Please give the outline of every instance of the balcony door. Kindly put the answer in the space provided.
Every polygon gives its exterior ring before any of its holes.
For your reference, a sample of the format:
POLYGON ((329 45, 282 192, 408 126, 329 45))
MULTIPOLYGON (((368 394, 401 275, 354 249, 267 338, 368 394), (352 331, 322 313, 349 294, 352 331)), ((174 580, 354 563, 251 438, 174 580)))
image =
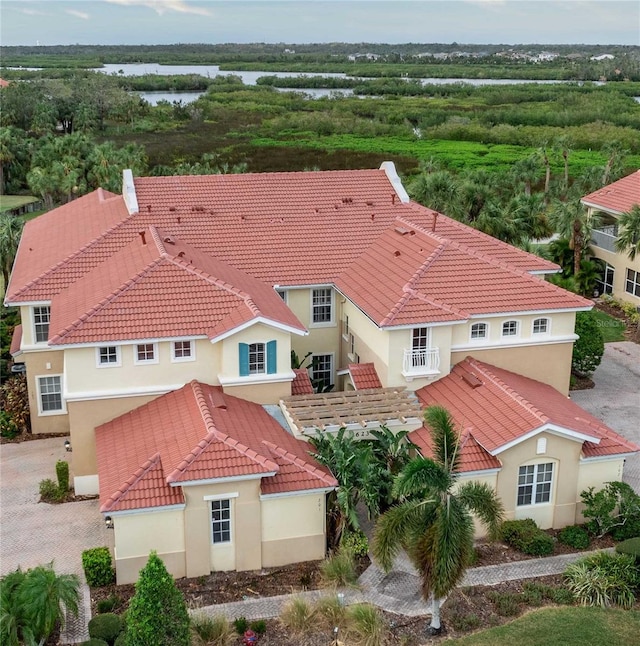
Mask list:
POLYGON ((424 367, 427 362, 427 352, 431 347, 431 328, 422 327, 424 328, 414 328, 412 332, 412 366, 415 368, 424 367))

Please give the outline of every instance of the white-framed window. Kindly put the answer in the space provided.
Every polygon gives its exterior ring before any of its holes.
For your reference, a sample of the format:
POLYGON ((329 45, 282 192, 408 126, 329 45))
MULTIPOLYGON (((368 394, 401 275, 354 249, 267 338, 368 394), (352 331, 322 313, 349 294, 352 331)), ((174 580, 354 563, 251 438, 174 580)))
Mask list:
POLYGON ((635 271, 629 268, 627 268, 626 272, 625 291, 635 296, 640 297, 640 272, 635 271))
POLYGON ((471 325, 470 332, 470 340, 475 341, 485 339, 488 337, 488 324, 485 322, 479 322, 471 325))
POLYGON ((249 345, 248 357, 249 365, 249 375, 258 374, 262 374, 266 372, 266 358, 265 343, 253 343, 249 345))
POLYGON ((317 288, 312 290, 312 323, 316 325, 329 324, 333 323, 333 290, 330 288, 317 288))
POLYGON ((41 415, 66 413, 64 401, 62 395, 62 375, 48 375, 36 377, 38 394, 39 412, 41 415))
POLYGON ((156 343, 143 343, 134 345, 134 363, 139 364, 149 364, 158 362, 158 349, 156 343))
POLYGON ((191 361, 195 360, 195 348, 193 340, 181 340, 172 342, 172 361, 176 362, 191 361))
POLYGON ((349 353, 353 358, 356 354, 355 349, 355 337, 351 332, 349 335, 349 353))
POLYGON ((502 324, 502 337, 513 337, 518 336, 519 332, 519 328, 518 321, 514 320, 506 321, 502 324))
POLYGON ((532 334, 537 335, 548 334, 550 330, 550 320, 544 317, 534 319, 532 325, 532 334))
POLYGON ((599 294, 613 294, 613 289, 615 274, 615 268, 609 264, 605 262, 602 271, 602 275, 596 280, 596 284, 599 294))
POLYGON ((342 335, 344 339, 348 341, 349 337, 349 319, 348 315, 345 315, 342 324, 342 335))
POLYGON ((34 306, 33 309, 34 333, 34 339, 36 343, 45 343, 48 341, 50 317, 50 306, 34 306))
POLYGON ((101 346, 96 349, 97 357, 97 363, 98 367, 116 367, 121 365, 120 357, 120 351, 118 346, 101 346))
POLYGON ((277 294, 278 294, 285 303, 288 303, 288 294, 287 290, 281 289, 276 289, 277 294))
POLYGON ((211 539, 213 544, 230 543, 232 539, 231 528, 231 499, 210 500, 211 510, 211 539))
POLYGON ((322 392, 334 384, 333 369, 333 354, 318 354, 312 356, 312 361, 310 369, 311 374, 310 377, 313 385, 316 392, 322 392))
POLYGON ((522 466, 519 469, 518 480, 517 503, 518 506, 549 503, 551 499, 551 494, 553 478, 553 462, 522 466))

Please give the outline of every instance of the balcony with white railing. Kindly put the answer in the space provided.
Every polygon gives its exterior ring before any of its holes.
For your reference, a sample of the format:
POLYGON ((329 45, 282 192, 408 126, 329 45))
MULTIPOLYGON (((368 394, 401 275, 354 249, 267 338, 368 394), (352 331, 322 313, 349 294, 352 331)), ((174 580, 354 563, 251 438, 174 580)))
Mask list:
POLYGON ((440 359, 438 346, 428 348, 418 349, 404 348, 403 367, 402 375, 408 380, 415 378, 429 376, 434 376, 439 374, 440 359))
POLYGON ((615 242, 618 236, 618 224, 611 224, 592 230, 592 238, 591 243, 595 246, 616 254, 615 242))

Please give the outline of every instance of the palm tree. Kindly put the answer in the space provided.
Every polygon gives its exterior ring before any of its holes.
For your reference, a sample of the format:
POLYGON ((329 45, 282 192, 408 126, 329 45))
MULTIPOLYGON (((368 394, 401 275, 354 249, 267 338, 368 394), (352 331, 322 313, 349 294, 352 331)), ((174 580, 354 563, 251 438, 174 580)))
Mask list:
POLYGON ((640 255, 640 205, 634 204, 630 210, 621 214, 618 219, 619 234, 616 240, 615 244, 617 251, 624 253, 628 253, 628 257, 633 261, 637 255, 640 255))
POLYGON ((394 559, 402 549, 406 551, 420 575, 423 597, 432 603, 431 634, 441 632, 440 613, 440 602, 462 579, 473 551, 474 525, 472 513, 486 526, 491 537, 496 537, 503 515, 502 505, 495 491, 485 483, 469 482, 457 486, 459 461, 459 436, 449 412, 441 406, 431 406, 425 412, 425 420, 432 433, 434 458, 417 457, 401 471, 394 484, 394 491, 400 502, 380 517, 376 524, 372 546, 374 558, 387 572, 391 569, 394 559))
POLYGON ((413 199, 421 204, 438 212, 443 213, 450 214, 456 211, 457 199, 457 182, 455 177, 447 171, 441 170, 420 174, 409 187, 409 191, 413 199))
POLYGON ((587 247, 591 237, 591 229, 596 222, 595 216, 590 216, 587 210, 578 199, 564 201, 556 200, 551 208, 550 215, 550 220, 556 232, 561 237, 569 240, 570 247, 574 253, 574 276, 580 271, 580 263, 584 252, 587 247))
POLYGON ((7 288, 11 271, 16 254, 23 227, 24 221, 20 218, 5 213, 0 215, 0 262, 3 280, 3 291, 7 288))

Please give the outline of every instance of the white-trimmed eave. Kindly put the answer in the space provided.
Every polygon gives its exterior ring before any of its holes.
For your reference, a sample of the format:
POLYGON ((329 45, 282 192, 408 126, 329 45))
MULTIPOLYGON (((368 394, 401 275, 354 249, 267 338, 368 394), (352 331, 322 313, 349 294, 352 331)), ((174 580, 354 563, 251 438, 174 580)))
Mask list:
POLYGON ((457 474, 460 480, 462 478, 473 477, 479 477, 495 475, 499 473, 502 469, 502 467, 494 467, 485 469, 470 471, 461 471, 457 474))
POLYGON ((602 439, 600 437, 587 435, 587 434, 575 431, 551 423, 547 423, 522 435, 515 439, 500 446, 493 450, 487 450, 491 455, 496 456, 505 451, 541 433, 546 432, 563 437, 574 441, 581 442, 588 441, 598 445, 602 439))
POLYGON ((383 170, 396 193, 402 203, 409 203, 410 199, 408 193, 407 193, 397 172, 394 162, 390 161, 385 161, 381 163, 380 170, 383 170))
POLYGON ((580 456, 580 463, 587 463, 602 462, 618 460, 633 456, 638 454, 638 450, 634 452, 628 452, 612 454, 601 456, 596 456, 588 457, 580 456))
POLYGON ((336 489, 337 485, 333 487, 329 487, 312 489, 308 489, 268 494, 260 494, 259 498, 261 501, 266 500, 290 497, 303 495, 324 494, 328 493, 336 489))
POLYGON ((205 335, 187 335, 183 334, 179 336, 165 337, 147 338, 120 340, 101 340, 89 342, 77 343, 64 343, 49 345, 50 348, 63 350, 64 349, 87 348, 87 347, 94 348, 108 346, 115 346, 119 347, 130 346, 141 344, 158 343, 167 342, 175 340, 195 340, 208 339, 209 337, 205 335))
POLYGON ((112 516, 110 517, 131 515, 143 513, 152 513, 172 511, 180 511, 185 509, 187 503, 180 503, 178 504, 158 506, 139 508, 128 510, 100 511, 105 516, 112 516))
POLYGON ((622 215, 625 211, 619 211, 610 207, 603 206, 603 205, 581 199, 580 202, 586 207, 595 209, 604 213, 616 216, 622 215))
POLYGON ((230 337, 241 331, 260 323, 273 328, 300 336, 305 336, 309 334, 308 330, 302 328, 302 329, 284 324, 265 317, 257 317, 225 332, 210 338, 211 342, 213 343, 230 337))
POLYGON ((215 484, 248 480, 255 480, 276 475, 278 471, 273 471, 271 472, 262 472, 257 474, 253 474, 215 478, 170 482, 168 484, 173 487, 195 486, 202 485, 215 484))
POLYGON ((487 313, 469 314, 470 319, 496 318, 503 317, 511 317, 531 315, 553 314, 586 311, 593 309, 593 304, 580 307, 550 309, 528 310, 508 311, 487 313))
POLYGON ((539 275, 558 274, 562 272, 562 270, 559 266, 557 269, 548 269, 530 270, 526 270, 528 274, 535 275, 539 275))
POLYGON ((51 306, 52 301, 50 300, 44 300, 22 301, 4 301, 5 306, 10 307, 33 306, 51 306))

